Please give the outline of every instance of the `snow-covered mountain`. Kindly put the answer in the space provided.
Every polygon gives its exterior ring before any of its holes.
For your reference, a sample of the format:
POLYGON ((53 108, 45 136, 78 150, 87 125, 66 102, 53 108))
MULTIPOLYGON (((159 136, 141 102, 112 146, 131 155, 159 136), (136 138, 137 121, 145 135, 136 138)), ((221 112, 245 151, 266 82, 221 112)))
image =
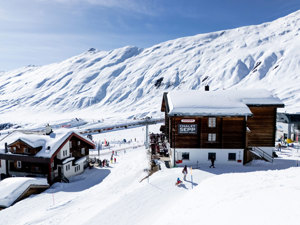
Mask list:
POLYGON ((300 10, 292 14, 269 23, 204 34, 172 40, 144 49, 129 46, 111 51, 100 51, 93 49, 58 63, 38 67, 30 66, 7 72, 0 72, 0 113, 4 115, 13 112, 22 112, 29 109, 35 112, 55 111, 60 113, 67 112, 71 113, 87 111, 92 112, 102 117, 121 114, 126 117, 160 116, 160 106, 163 92, 175 89, 195 89, 203 90, 204 85, 209 84, 211 90, 236 88, 265 88, 271 91, 284 101, 287 112, 300 112, 300 10))

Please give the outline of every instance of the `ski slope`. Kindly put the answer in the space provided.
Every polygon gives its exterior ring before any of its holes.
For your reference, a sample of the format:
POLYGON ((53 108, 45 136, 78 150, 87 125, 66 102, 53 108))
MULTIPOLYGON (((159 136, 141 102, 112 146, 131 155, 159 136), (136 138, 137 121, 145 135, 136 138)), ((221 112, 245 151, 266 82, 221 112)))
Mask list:
MULTIPOLYGON (((88 169, 81 175, 72 178, 70 183, 56 183, 49 189, 41 194, 30 197, 0 212, 0 218, 1 224, 12 225, 37 224, 83 224, 146 225, 173 224, 177 225, 188 224, 228 224, 239 225, 243 220, 243 224, 274 225, 287 225, 298 224, 300 220, 299 208, 300 204, 300 169, 296 166, 300 156, 299 148, 284 148, 273 164, 260 161, 255 161, 245 167, 229 167, 216 164, 216 168, 212 169, 201 166, 192 170, 193 180, 193 187, 191 181, 191 169, 186 180, 180 188, 174 185, 177 177, 182 177, 181 168, 166 169, 162 164, 162 170, 155 173, 148 179, 141 181, 147 174, 144 169, 149 168, 149 157, 145 148, 136 148, 130 150, 118 152, 117 163, 108 168, 98 168, 88 169)), ((115 142, 124 138, 138 143, 144 141, 144 127, 94 135, 94 139, 98 141, 106 139, 111 142, 115 142)), ((157 132, 159 125, 151 126, 150 131, 157 132)))

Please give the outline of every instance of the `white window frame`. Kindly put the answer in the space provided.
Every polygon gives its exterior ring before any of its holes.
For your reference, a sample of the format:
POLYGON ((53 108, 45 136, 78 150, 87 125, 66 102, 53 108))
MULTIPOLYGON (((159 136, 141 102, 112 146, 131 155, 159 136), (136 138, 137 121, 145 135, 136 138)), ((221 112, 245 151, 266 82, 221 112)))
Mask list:
POLYGON ((25 147, 24 149, 24 153, 29 153, 29 148, 25 147))
POLYGON ((81 148, 81 154, 84 155, 85 153, 85 148, 81 148))
POLYGON ((81 143, 80 140, 79 142, 78 140, 78 147, 81 143))
POLYGON ((22 168, 22 162, 21 161, 17 161, 17 168, 22 168))
POLYGON ((208 133, 208 141, 211 142, 216 142, 216 133, 208 133))
POLYGON ((208 120, 208 127, 213 128, 217 127, 216 126, 216 117, 209 117, 208 120))

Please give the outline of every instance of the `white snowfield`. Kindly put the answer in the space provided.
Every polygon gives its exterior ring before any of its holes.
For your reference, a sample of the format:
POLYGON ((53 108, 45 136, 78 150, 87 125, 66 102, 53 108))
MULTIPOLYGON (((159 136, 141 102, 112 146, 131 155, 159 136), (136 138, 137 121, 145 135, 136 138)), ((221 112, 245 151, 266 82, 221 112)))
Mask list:
POLYGON ((300 112, 300 78, 299 74, 300 62, 300 43, 299 38, 300 28, 300 10, 287 16, 268 23, 198 35, 171 40, 145 49, 130 46, 109 51, 91 50, 58 63, 42 66, 30 66, 6 72, 0 74, 0 104, 1 122, 43 120, 49 121, 56 114, 65 118, 104 118, 113 117, 131 118, 135 117, 139 118, 147 116, 161 117, 160 108, 163 93, 172 90, 203 90, 206 84, 210 84, 210 90, 257 88, 266 88, 282 100, 287 107, 283 110, 291 113, 300 112))
MULTIPOLYGON (((201 165, 199 169, 188 170, 187 180, 180 187, 174 186, 178 176, 182 179, 182 168, 176 168, 168 169, 161 165, 162 169, 154 174, 148 179, 141 181, 147 174, 144 169, 149 168, 149 157, 145 148, 138 148, 117 153, 117 164, 111 164, 109 168, 98 168, 88 169, 81 175, 72 178, 70 183, 56 183, 49 189, 41 194, 30 197, 0 212, 0 218, 1 224, 9 225, 60 224, 72 224, 135 225, 153 225, 170 224, 174 225, 193 224, 210 224, 215 225, 224 224, 229 225, 251 224, 264 225, 268 224, 275 225, 291 225, 298 224, 300 220, 300 168, 296 167, 300 156, 300 152, 295 148, 283 148, 278 159, 275 159, 273 164, 261 161, 255 161, 245 167, 232 167, 219 165, 217 161, 215 170, 201 165)), ((103 140, 104 137, 109 140, 121 139, 125 137, 142 140, 144 132, 142 127, 129 130, 125 130, 103 134, 94 135, 94 139, 103 140)), ((160 128, 156 125, 155 132, 160 128)))

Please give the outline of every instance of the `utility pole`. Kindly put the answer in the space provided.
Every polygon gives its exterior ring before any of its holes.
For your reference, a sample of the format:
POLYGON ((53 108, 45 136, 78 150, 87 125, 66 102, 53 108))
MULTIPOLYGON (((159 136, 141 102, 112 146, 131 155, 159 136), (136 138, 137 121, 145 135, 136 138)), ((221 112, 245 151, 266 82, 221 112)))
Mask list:
POLYGON ((98 157, 100 160, 100 151, 102 147, 101 141, 99 139, 98 144, 98 149, 97 147, 98 153, 98 157))
POLYGON ((146 134, 145 141, 145 148, 148 149, 149 149, 149 119, 151 118, 147 117, 145 118, 146 124, 146 129, 145 129, 146 131, 145 136, 146 134))

